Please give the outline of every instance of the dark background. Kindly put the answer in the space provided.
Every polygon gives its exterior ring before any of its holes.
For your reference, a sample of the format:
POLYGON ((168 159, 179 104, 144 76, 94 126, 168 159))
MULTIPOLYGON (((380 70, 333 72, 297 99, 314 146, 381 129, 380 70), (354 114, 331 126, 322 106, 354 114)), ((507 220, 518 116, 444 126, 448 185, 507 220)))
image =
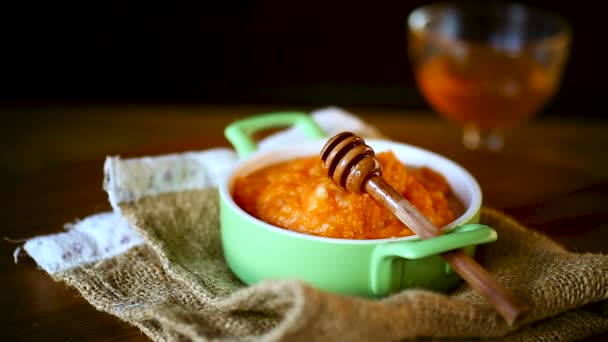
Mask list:
MULTIPOLYGON (((50 1, 38 3, 22 2, 1 5, 2 49, 0 106, 64 104, 167 103, 372 106, 411 109, 428 109, 414 85, 406 54, 405 19, 412 9, 429 1, 388 0, 376 1, 283 1, 226 0, 222 1, 135 2, 131 1, 84 1, 73 3, 50 1)), ((573 46, 560 91, 545 109, 546 115, 598 116, 604 113, 602 91, 606 80, 604 50, 606 15, 601 2, 536 0, 523 2, 561 14, 571 23, 574 33, 573 46)))

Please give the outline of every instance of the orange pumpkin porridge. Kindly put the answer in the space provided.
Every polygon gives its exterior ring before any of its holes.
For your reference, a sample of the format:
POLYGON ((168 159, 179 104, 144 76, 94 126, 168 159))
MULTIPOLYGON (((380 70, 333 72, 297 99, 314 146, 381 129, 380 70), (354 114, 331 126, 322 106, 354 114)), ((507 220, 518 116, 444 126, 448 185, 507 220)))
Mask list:
MULTIPOLYGON (((373 239, 408 236, 415 234, 396 218, 390 211, 374 201, 369 194, 355 193, 339 188, 327 175, 318 156, 295 159, 272 165, 235 180, 233 195, 234 199, 239 206, 254 217, 276 226, 307 234, 334 238, 355 239, 373 239)), ((464 209, 455 199, 448 184, 442 175, 426 167, 416 169, 408 168, 399 161, 391 150, 376 155, 382 166, 382 177, 414 205, 437 226, 441 227, 453 221, 464 209)))

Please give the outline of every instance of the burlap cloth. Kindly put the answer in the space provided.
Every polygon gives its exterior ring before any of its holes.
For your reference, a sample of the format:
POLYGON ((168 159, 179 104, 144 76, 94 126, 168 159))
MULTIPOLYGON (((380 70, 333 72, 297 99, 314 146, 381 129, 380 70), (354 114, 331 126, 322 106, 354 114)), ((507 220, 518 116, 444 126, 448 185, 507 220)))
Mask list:
POLYGON ((153 340, 195 340, 376 341, 407 340, 413 338, 498 338, 509 341, 569 341, 608 331, 608 255, 570 253, 550 239, 525 228, 500 212, 487 208, 483 211, 482 222, 495 228, 500 236, 497 242, 479 248, 477 259, 503 283, 532 305, 533 310, 515 326, 507 326, 493 309, 465 284, 449 295, 445 295, 417 289, 409 289, 380 300, 374 300, 327 293, 296 280, 270 281, 248 287, 239 281, 230 271, 222 256, 218 220, 218 197, 215 189, 177 192, 147 197, 133 203, 120 205, 122 212, 147 242, 118 256, 58 273, 53 277, 74 287, 96 308, 114 315, 138 327, 153 340))

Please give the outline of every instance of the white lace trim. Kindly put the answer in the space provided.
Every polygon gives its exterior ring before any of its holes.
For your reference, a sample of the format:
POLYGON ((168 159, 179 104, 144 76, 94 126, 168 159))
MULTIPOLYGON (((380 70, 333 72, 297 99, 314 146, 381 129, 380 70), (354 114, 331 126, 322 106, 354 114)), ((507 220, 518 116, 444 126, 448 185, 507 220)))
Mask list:
POLYGON ((62 233, 32 238, 25 243, 24 249, 38 264, 42 268, 50 274, 56 273, 85 263, 92 262, 120 254, 132 247, 143 243, 142 239, 123 217, 113 212, 104 212, 89 216, 81 221, 66 225, 67 231, 62 233))

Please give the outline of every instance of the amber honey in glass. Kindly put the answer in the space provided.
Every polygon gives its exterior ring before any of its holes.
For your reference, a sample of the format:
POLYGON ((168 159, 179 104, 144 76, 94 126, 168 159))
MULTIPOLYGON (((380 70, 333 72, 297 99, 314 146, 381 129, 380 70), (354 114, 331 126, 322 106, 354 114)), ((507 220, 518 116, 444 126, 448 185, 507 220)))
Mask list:
POLYGON ((463 127, 463 143, 470 148, 502 149, 503 143, 502 132, 529 120, 541 110, 558 88, 563 67, 567 57, 571 37, 568 25, 559 17, 553 14, 515 4, 494 5, 490 3, 472 7, 461 4, 440 3, 417 8, 408 18, 408 40, 410 56, 418 88, 431 107, 441 116, 463 127))

